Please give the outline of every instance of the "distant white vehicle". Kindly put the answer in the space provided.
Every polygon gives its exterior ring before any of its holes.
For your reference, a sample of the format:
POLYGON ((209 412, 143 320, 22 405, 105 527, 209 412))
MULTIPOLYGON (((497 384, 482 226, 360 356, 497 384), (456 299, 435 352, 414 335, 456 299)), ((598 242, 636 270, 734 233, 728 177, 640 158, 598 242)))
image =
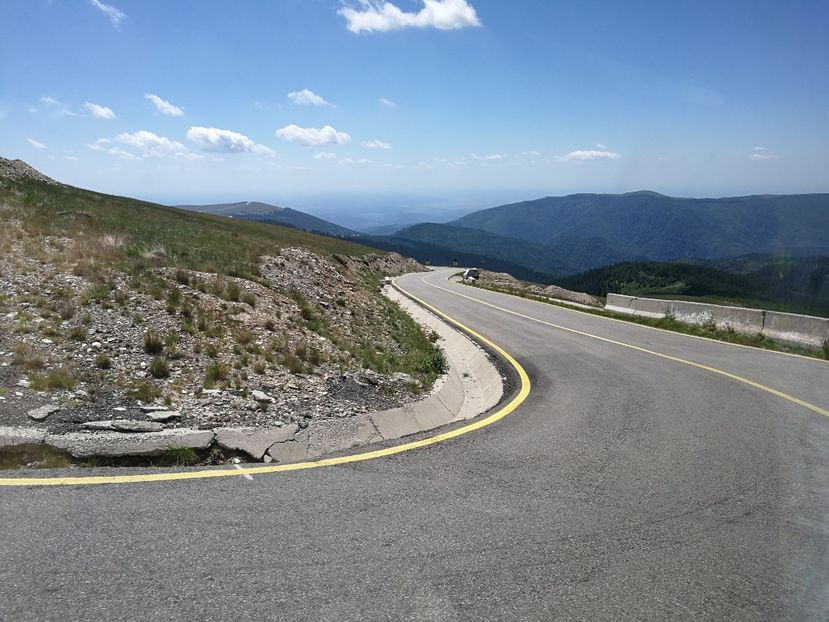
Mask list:
POLYGON ((479 270, 476 268, 469 268, 463 271, 463 280, 476 281, 479 277, 479 270))

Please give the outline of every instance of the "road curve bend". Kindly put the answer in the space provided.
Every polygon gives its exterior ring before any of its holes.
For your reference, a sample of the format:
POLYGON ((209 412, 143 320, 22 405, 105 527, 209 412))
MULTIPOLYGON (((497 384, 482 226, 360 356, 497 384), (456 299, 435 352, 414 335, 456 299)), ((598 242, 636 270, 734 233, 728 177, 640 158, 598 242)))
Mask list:
POLYGON ((255 616, 261 619, 763 619, 826 620, 829 605, 829 415, 829 363, 707 341, 589 315, 449 282, 447 270, 399 278, 402 288, 506 349, 526 369, 534 388, 517 410, 485 428, 413 451, 325 468, 239 477, 107 486, 0 489, 0 619, 164 619, 255 616))

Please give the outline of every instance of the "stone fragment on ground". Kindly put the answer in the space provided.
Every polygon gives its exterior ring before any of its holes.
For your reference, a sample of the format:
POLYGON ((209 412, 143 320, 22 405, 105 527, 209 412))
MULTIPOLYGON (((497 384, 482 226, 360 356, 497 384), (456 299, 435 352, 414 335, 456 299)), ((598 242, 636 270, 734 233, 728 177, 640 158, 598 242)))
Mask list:
POLYGON ((42 421, 49 417, 52 414, 59 411, 60 407, 56 405, 47 405, 28 411, 27 416, 36 421, 42 421))
POLYGON ((147 417, 150 421, 163 423, 174 420, 180 419, 182 415, 180 411, 166 410, 162 410, 158 411, 148 412, 147 417))
POLYGON ((108 431, 135 433, 145 433, 162 431, 164 427, 161 423, 149 421, 127 420, 105 420, 103 421, 94 421, 83 423, 82 427, 87 430, 108 431))

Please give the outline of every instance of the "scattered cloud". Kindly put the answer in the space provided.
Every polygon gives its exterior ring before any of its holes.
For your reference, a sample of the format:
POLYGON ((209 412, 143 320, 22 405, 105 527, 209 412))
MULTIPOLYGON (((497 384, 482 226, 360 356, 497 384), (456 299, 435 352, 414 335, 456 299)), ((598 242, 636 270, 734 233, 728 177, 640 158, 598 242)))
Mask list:
POLYGON ((93 103, 89 102, 85 102, 85 108, 91 113, 93 117, 101 119, 115 119, 115 114, 110 108, 93 103))
POLYGON ((229 130, 210 127, 202 127, 194 126, 187 131, 187 138, 198 146, 202 151, 213 152, 238 153, 252 153, 271 156, 275 155, 274 151, 265 145, 257 144, 245 135, 229 130))
POLYGON ((305 146, 320 146, 328 144, 346 144, 351 141, 351 136, 344 132, 338 132, 334 127, 327 125, 321 128, 304 128, 291 124, 275 131, 275 135, 284 140, 299 142, 305 146))
POLYGON ((203 159, 203 156, 190 152, 178 152, 174 154, 177 159, 181 159, 189 161, 194 161, 203 159))
POLYGON ((392 108, 398 107, 397 106, 397 104, 393 101, 385 97, 380 97, 379 100, 380 104, 385 107, 392 108))
POLYGON ((774 160, 779 158, 779 156, 768 152, 767 148, 760 146, 755 146, 752 152, 749 157, 750 160, 757 161, 761 161, 774 160))
POLYGON ((334 159, 337 157, 335 153, 329 152, 319 152, 313 156, 314 159, 319 160, 329 160, 334 159))
POLYGON ((601 150, 607 150, 608 148, 605 144, 599 143, 596 144, 596 149, 601 150))
POLYGON ((319 107, 332 105, 322 97, 307 89, 288 93, 288 98, 296 105, 303 105, 319 107))
MULTIPOLYGON (((75 116, 75 113, 70 110, 69 107, 64 104, 59 100, 50 96, 42 96, 39 101, 43 109, 51 112, 54 117, 75 116)), ((31 106, 28 111, 35 113, 40 112, 37 106, 31 106)))
POLYGON ((142 152, 143 157, 158 157, 179 152, 183 152, 186 150, 183 144, 145 130, 140 130, 134 133, 123 133, 116 136, 116 140, 121 143, 134 148, 142 152))
POLYGON ((354 33, 397 30, 405 28, 435 28, 441 30, 448 30, 481 26, 477 13, 467 0, 423 0, 423 8, 416 12, 406 12, 391 2, 375 0, 360 0, 360 8, 344 7, 338 10, 338 14, 346 18, 348 30, 354 33))
POLYGON ((522 152, 521 155, 524 156, 536 157, 540 157, 544 154, 536 150, 529 150, 531 151, 522 152))
POLYGON ((170 116, 182 116, 185 112, 180 108, 154 94, 145 94, 145 98, 152 102, 156 109, 163 114, 170 116))
POLYGON ((75 156, 67 155, 64 159, 68 161, 78 161, 79 159, 79 158, 75 156))
POLYGON ((569 161, 584 161, 607 160, 617 160, 621 158, 621 154, 604 150, 576 150, 558 158, 558 160, 569 161))
POLYGON ((31 138, 26 137, 26 140, 30 145, 36 149, 47 149, 46 145, 42 143, 31 138))
POLYGON ((99 139, 94 143, 88 144, 87 147, 92 150, 99 151, 120 159, 127 160, 138 160, 139 157, 122 149, 119 147, 104 147, 111 142, 109 139, 99 139))
POLYGON ((392 145, 388 143, 376 139, 368 141, 364 141, 360 144, 364 147, 371 149, 379 149, 388 150, 392 148, 392 145))
POLYGON ((485 155, 479 155, 472 153, 469 157, 474 161, 484 162, 487 161, 495 161, 503 159, 505 157, 504 154, 497 153, 493 154, 485 155))
POLYGON ((89 0, 89 4, 101 11, 108 17, 114 26, 119 27, 121 22, 128 16, 124 12, 113 6, 104 3, 99 0, 89 0))
POLYGON ((358 159, 357 162, 359 164, 372 164, 373 162, 372 160, 364 158, 360 159, 358 159))

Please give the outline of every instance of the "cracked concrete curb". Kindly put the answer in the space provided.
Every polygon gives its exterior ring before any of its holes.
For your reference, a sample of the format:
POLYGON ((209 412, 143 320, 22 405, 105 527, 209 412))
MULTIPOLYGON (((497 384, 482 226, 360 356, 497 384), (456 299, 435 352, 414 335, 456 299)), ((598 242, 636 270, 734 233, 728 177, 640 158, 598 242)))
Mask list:
POLYGON ((175 448, 206 449, 215 443, 225 449, 244 452, 253 459, 286 463, 316 458, 331 453, 427 431, 452 423, 473 418, 487 411, 500 401, 504 390, 503 378, 483 349, 464 334, 391 287, 384 287, 384 294, 396 302, 421 325, 439 335, 438 345, 444 350, 448 365, 448 372, 436 380, 432 390, 424 400, 397 408, 343 419, 316 422, 302 431, 295 424, 276 428, 217 428, 209 431, 181 428, 138 434, 111 431, 52 435, 41 429, 10 427, 0 427, 0 450, 23 446, 44 445, 67 453, 79 459, 94 456, 156 456, 175 448))

